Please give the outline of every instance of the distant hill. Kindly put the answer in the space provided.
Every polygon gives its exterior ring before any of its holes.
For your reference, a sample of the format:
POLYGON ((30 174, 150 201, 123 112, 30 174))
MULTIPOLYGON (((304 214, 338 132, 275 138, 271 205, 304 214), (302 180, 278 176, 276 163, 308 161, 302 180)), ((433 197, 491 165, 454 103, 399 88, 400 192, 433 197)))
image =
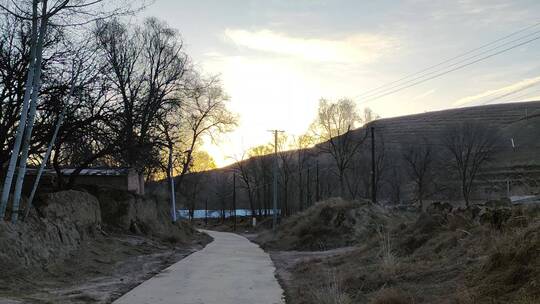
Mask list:
MULTIPOLYGON (((405 142, 408 140, 415 140, 424 137, 429 139, 437 137, 444 128, 451 124, 469 121, 474 121, 486 124, 498 129, 507 129, 506 135, 514 134, 517 125, 528 128, 528 134, 519 134, 525 139, 532 139, 536 130, 537 137, 540 136, 537 122, 540 115, 540 101, 523 102, 470 107, 429 112, 392 118, 381 119, 374 122, 370 125, 376 127, 378 132, 382 133, 385 140, 393 142, 405 142)), ((357 132, 361 132, 360 128, 357 132)))
MULTIPOLYGON (((387 168, 396 167, 400 156, 400 149, 404 146, 413 145, 426 140, 436 146, 440 141, 441 131, 453 124, 473 121, 487 125, 501 134, 502 147, 488 167, 483 171, 481 181, 485 185, 489 184, 495 193, 484 198, 490 198, 494 195, 499 195, 507 187, 502 185, 508 180, 515 192, 538 192, 538 187, 534 187, 535 182, 540 184, 540 101, 533 101, 469 107, 429 112, 398 117, 380 119, 353 131, 355 138, 362 138, 371 127, 375 127, 376 140, 384 143, 387 155, 386 160, 392 163, 387 168), (513 148, 511 138, 514 142, 513 148)), ((287 191, 286 199, 291 204, 298 204, 303 192, 314 191, 314 164, 319 163, 321 191, 325 197, 337 196, 336 177, 333 173, 333 164, 327 155, 319 153, 318 147, 302 150, 310 155, 307 166, 310 170, 310 180, 300 182, 299 179, 306 179, 307 172, 297 173, 287 191)), ((230 204, 230 194, 225 198, 217 192, 217 188, 230 187, 230 185, 217 185, 230 178, 238 164, 190 176, 200 181, 203 194, 195 200, 196 209, 202 209, 204 201, 208 200, 210 208, 217 209, 230 204)), ((356 167, 356 171, 350 173, 350 180, 365 180, 369 173, 368 159, 362 159, 362 164, 356 167)), ((239 194, 237 207, 248 208, 249 202, 241 180, 237 179, 239 194)), ((266 184, 257 188, 264 188, 257 196, 258 204, 265 202, 268 207, 270 193, 266 184)), ((272 154, 254 159, 244 160, 244 166, 254 169, 258 160, 271 161, 272 154)), ((380 191, 382 197, 388 196, 389 190, 383 187, 380 191)), ((315 198, 313 194, 305 199, 307 204, 315 198)), ((293 160, 298 151, 289 151, 293 160)), ((364 153, 369 147, 369 139, 364 145, 364 153)), ((359 197, 367 191, 359 191, 359 197)), ((279 200, 284 201, 282 193, 279 200)))

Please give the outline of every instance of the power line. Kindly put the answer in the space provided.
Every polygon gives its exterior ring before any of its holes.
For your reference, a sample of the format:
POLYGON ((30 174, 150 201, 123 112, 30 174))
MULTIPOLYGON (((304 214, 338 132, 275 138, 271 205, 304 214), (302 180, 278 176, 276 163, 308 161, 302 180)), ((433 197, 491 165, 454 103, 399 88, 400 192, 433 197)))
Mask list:
POLYGON ((417 81, 411 84, 376 96, 368 99, 365 101, 359 103, 363 104, 368 103, 381 98, 403 90, 417 85, 433 79, 438 78, 449 73, 459 70, 471 65, 488 59, 495 56, 535 41, 540 39, 540 36, 538 36, 528 40, 504 49, 495 53, 482 57, 471 62, 466 63, 458 66, 449 70, 436 74, 428 78, 417 81))
MULTIPOLYGON (((496 95, 501 92, 500 91, 504 90, 504 88, 502 89, 496 90, 486 95, 479 98, 478 99, 482 102, 475 104, 474 105, 474 106, 478 106, 485 105, 499 98, 500 97, 504 97, 509 96, 513 94, 540 84, 540 80, 539 82, 533 83, 517 89, 507 92, 502 93, 501 95, 496 95), (492 97, 497 96, 492 99, 485 99, 488 98, 492 97)), ((463 104, 460 105, 472 104, 472 102, 467 102, 463 104)), ((463 109, 467 109, 467 107, 462 107, 463 109)))
POLYGON ((413 78, 404 82, 379 91, 362 97, 368 99, 372 97, 386 92, 395 88, 398 88, 405 85, 413 82, 416 80, 424 78, 434 74, 441 71, 457 66, 462 63, 464 63, 470 60, 477 58, 482 55, 487 54, 500 48, 520 41, 524 39, 535 35, 540 33, 540 30, 532 33, 527 34, 527 35, 510 41, 474 55, 453 63, 440 69, 437 69, 425 74, 421 74, 421 75, 413 78))
MULTIPOLYGON (((526 92, 525 94, 521 94, 517 96, 512 97, 516 99, 521 98, 525 96, 536 94, 540 94, 540 90, 536 90, 531 92, 526 92)), ((532 98, 533 96, 529 97, 527 98, 532 98)))
MULTIPOLYGON (((458 55, 445 60, 439 63, 432 65, 417 72, 409 74, 401 78, 382 85, 372 89, 366 91, 356 96, 356 98, 363 97, 372 93, 381 89, 400 82, 407 79, 431 70, 441 66, 452 61, 473 53, 495 44, 499 42, 538 26, 540 22, 536 23, 509 34, 500 38, 458 55)), ((525 37, 519 38, 521 39, 525 37)))
MULTIPOLYGON (((493 98, 481 103, 481 105, 485 105, 495 101, 497 101, 504 98, 515 94, 520 92, 525 91, 540 84, 540 82, 535 82, 537 83, 530 84, 524 87, 514 90, 510 92, 503 93, 503 94, 494 98, 493 98)), ((528 92, 524 95, 526 95, 530 94, 530 92, 528 92)), ((514 97, 514 98, 518 98, 522 95, 518 95, 518 97, 514 97)))

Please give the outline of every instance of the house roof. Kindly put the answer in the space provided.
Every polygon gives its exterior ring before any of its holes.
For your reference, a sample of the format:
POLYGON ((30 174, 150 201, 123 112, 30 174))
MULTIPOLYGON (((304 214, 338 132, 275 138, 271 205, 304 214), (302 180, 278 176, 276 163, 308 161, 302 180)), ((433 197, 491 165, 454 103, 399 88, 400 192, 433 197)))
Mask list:
MULTIPOLYGON (((79 176, 123 176, 129 174, 130 168, 118 168, 104 167, 102 168, 90 168, 84 169, 80 172, 79 176)), ((62 168, 60 170, 63 175, 70 175, 77 169, 73 168, 62 168)), ((38 170, 35 168, 28 168, 27 173, 30 174, 36 174, 38 170)), ((56 174, 55 170, 51 169, 45 169, 43 174, 56 174)))

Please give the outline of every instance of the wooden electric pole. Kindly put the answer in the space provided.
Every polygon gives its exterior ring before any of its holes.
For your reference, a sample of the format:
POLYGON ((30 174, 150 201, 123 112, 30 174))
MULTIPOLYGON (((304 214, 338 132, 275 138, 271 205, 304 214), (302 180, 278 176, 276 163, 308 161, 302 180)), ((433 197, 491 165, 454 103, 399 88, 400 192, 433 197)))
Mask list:
POLYGON ((372 165, 371 174, 371 185, 372 187, 371 191, 372 197, 372 201, 373 203, 377 203, 377 199, 376 180, 376 172, 375 151, 375 131, 374 127, 371 127, 371 161, 372 165))
POLYGON ((233 176, 233 231, 236 231, 236 210, 236 173, 234 173, 233 176))
POLYGON ((206 199, 205 202, 205 226, 209 225, 208 224, 208 199, 206 199))
POLYGON ((176 199, 175 191, 175 187, 173 165, 173 148, 172 144, 169 144, 169 154, 168 167, 168 171, 170 187, 171 213, 172 221, 174 224, 177 220, 176 199))
POLYGON ((306 186, 307 190, 306 193, 306 208, 308 208, 312 205, 311 198, 311 189, 310 185, 311 179, 310 169, 308 166, 307 173, 306 186))
POLYGON ((275 233, 276 229, 277 223, 277 219, 278 191, 278 154, 277 156, 278 150, 278 134, 283 132, 285 131, 277 130, 270 130, 274 135, 274 153, 273 176, 273 212, 272 228, 275 233))
POLYGON ((315 195, 315 201, 318 202, 319 202, 321 198, 320 199, 320 194, 319 177, 319 162, 317 159, 316 166, 316 183, 315 188, 316 186, 315 195))

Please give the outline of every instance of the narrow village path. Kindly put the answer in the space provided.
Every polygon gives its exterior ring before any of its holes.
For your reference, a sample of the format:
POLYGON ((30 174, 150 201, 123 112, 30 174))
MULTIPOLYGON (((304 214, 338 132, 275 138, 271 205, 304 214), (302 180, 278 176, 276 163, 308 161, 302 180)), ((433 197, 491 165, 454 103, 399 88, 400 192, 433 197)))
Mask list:
POLYGON ((214 241, 207 245, 204 249, 193 254, 166 269, 159 274, 135 288, 117 300, 112 304, 284 304, 283 292, 274 275, 275 268, 269 256, 260 248, 243 237, 232 233, 204 231, 214 238, 214 241))

